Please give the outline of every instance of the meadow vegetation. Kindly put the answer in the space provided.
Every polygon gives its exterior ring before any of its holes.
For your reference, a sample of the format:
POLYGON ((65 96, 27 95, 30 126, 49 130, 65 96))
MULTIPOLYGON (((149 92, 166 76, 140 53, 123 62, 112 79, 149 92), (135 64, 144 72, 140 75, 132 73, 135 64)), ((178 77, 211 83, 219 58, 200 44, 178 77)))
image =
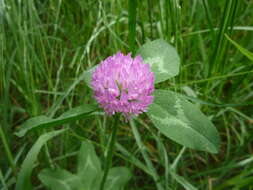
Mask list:
MULTIPOLYGON (((136 53, 139 47, 145 43, 157 39, 163 39, 175 47, 180 57, 180 72, 176 77, 155 85, 156 87, 182 93, 190 101, 198 106, 214 124, 220 136, 221 141, 218 154, 213 154, 184 147, 174 142, 159 132, 145 114, 140 115, 133 126, 128 123, 121 122, 117 135, 117 140, 112 166, 123 166, 131 170, 131 177, 123 189, 144 190, 162 189, 185 189, 189 190, 200 189, 206 190, 253 189, 253 150, 252 146, 253 134, 253 55, 253 0, 222 0, 218 1, 208 0, 148 0, 142 1, 100 0, 44 1, 40 0, 32 1, 0 0, 0 146, 0 190, 22 189, 23 182, 16 182, 21 170, 27 180, 33 185, 34 189, 47 189, 41 182, 43 177, 37 175, 45 168, 63 168, 74 174, 79 166, 77 157, 82 142, 91 142, 102 164, 105 158, 103 153, 111 133, 112 119, 98 112, 89 117, 55 127, 42 128, 30 132, 21 137, 15 135, 22 123, 31 117, 45 115, 49 118, 56 118, 66 111, 79 105, 95 103, 92 92, 85 82, 86 70, 94 66, 107 57, 119 51, 136 53), (32 146, 34 156, 24 162, 32 146), (21 168, 26 167, 26 172, 21 168), (34 162, 35 166, 30 165, 34 162)), ((83 143, 81 151, 93 149, 88 145, 83 143)))

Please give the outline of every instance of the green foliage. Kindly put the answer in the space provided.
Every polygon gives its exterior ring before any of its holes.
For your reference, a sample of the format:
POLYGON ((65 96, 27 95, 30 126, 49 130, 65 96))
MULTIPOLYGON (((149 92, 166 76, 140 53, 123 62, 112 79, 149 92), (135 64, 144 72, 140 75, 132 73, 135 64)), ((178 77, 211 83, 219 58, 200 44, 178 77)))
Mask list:
POLYGON ((28 153, 26 157, 21 166, 21 169, 18 175, 15 190, 32 190, 33 188, 32 189, 31 179, 30 179, 35 162, 37 159, 37 157, 42 147, 47 141, 60 134, 61 134, 67 130, 57 130, 59 131, 55 131, 44 134, 40 136, 36 142, 32 147, 28 153))
POLYGON ((159 83, 178 75, 179 71, 180 60, 175 48, 168 44, 165 40, 159 39, 147 43, 140 47, 139 51, 136 53, 141 55, 144 60, 144 62, 150 64, 152 72, 154 72, 155 76, 155 83, 159 83))
MULTIPOLYGON (((145 63, 149 64, 151 67, 152 72, 154 72, 155 78, 155 83, 159 83, 167 80, 177 75, 178 75, 179 71, 180 61, 179 56, 177 52, 174 47, 169 44, 164 40, 160 39, 159 39, 149 42, 148 42, 141 46, 137 53, 137 55, 141 55, 145 63)), ((93 67, 86 71, 84 80, 89 87, 91 87, 90 85, 92 73, 95 69, 97 67, 93 67)))
POLYGON ((129 43, 130 51, 133 53, 135 53, 135 48, 136 44, 135 46, 136 36, 136 23, 137 7, 138 1, 136 0, 128 0, 129 5, 128 7, 129 21, 128 25, 129 23, 129 37, 128 35, 129 43))
POLYGON ((130 180, 131 176, 131 174, 128 168, 124 167, 115 167, 110 169, 108 175, 105 185, 105 190, 123 190, 126 183, 130 180))
POLYGON ((98 110, 98 107, 86 104, 74 108, 70 110, 69 110, 58 117, 59 118, 52 119, 44 115, 31 118, 21 125, 20 130, 17 132, 16 133, 17 136, 22 137, 29 131, 32 130, 42 128, 54 127, 57 126, 74 121, 85 117, 95 111, 98 110))
POLYGON ((84 80, 87 85, 87 86, 91 88, 91 83, 92 73, 95 71, 96 67, 97 66, 93 67, 89 69, 85 72, 84 80))
POLYGON ((197 190, 197 188, 192 185, 182 177, 178 175, 174 172, 171 172, 171 174, 176 181, 178 181, 178 183, 179 183, 187 190, 197 190))
MULTIPOLYGON (((128 123, 122 123, 118 130, 116 149, 112 164, 130 168, 134 176, 124 189, 145 190, 158 189, 159 183, 165 190, 198 189, 202 190, 211 189, 253 189, 252 180, 253 159, 251 142, 253 138, 252 127, 253 109, 253 95, 251 53, 253 49, 252 37, 253 25, 253 3, 249 0, 226 0, 222 1, 204 0, 181 1, 177 0, 162 0, 132 1, 136 11, 130 8, 128 1, 97 0, 73 1, 32 1, 0 0, 0 121, 3 132, 0 137, 4 143, 0 145, 0 190, 15 189, 22 168, 22 164, 30 149, 44 132, 55 130, 52 128, 36 127, 28 131, 23 138, 19 138, 14 134, 26 118, 46 113, 47 120, 58 118, 57 114, 76 106, 80 102, 87 103, 94 102, 91 91, 85 83, 87 71, 106 57, 114 54, 118 51, 129 52, 129 48, 136 50, 149 40, 162 39, 175 47, 180 55, 180 75, 156 85, 157 88, 166 89, 183 94, 189 100, 195 102, 214 124, 219 131, 221 139, 218 155, 186 148, 179 144, 173 143, 156 128, 144 114, 135 119, 136 129, 134 135, 128 123), (186 85, 191 89, 192 93, 185 89, 186 85)), ((73 157, 78 153, 80 140, 91 139, 99 148, 106 147, 111 131, 111 119, 97 112, 76 122, 63 124, 70 129, 59 138, 55 138, 44 146, 38 161, 27 164, 35 170, 30 180, 35 189, 45 189, 37 178, 37 173, 43 168, 52 168, 56 165, 62 168, 76 168, 78 164, 73 157)), ((168 109, 158 105, 167 115, 168 109)), ((46 169, 48 173, 56 170, 46 169)), ((65 172, 66 176, 71 172, 65 172)))
POLYGON ((98 176, 100 176, 102 172, 100 161, 95 152, 93 145, 87 142, 83 142, 80 150, 78 156, 77 173, 80 178, 83 182, 83 185, 84 189, 88 189, 91 190, 98 181, 98 176))
MULTIPOLYGON (((46 186, 53 190, 53 189, 70 190, 81 190, 81 188, 83 185, 81 180, 79 177, 79 176, 73 174, 65 170, 57 168, 58 169, 52 170, 54 169, 43 169, 39 174, 39 178, 42 182, 46 186)), ((85 189, 84 187, 83 189, 85 189)))
POLYGON ((253 53, 252 53, 246 49, 241 46, 230 38, 229 36, 225 34, 226 38, 237 48, 240 52, 253 62, 253 53))
POLYGON ((155 98, 154 102, 149 108, 148 115, 153 122, 156 127, 166 136, 170 138, 178 143, 183 145, 194 149, 207 151, 213 153, 218 153, 219 142, 220 142, 218 133, 213 125, 207 117, 194 105, 183 98, 179 94, 166 90, 156 90, 154 94, 155 98))
MULTIPOLYGON (((46 169, 42 170, 39 174, 39 178, 45 186, 52 190, 58 189, 69 190, 99 190, 100 184, 102 180, 103 172, 101 166, 100 161, 95 152, 94 148, 92 144, 88 142, 83 142, 80 150, 78 155, 78 159, 77 174, 73 174, 65 170, 61 169, 51 170, 53 169, 46 169)), ((105 185, 105 190, 122 190, 127 182, 128 182, 131 176, 130 172, 127 168, 123 167, 114 167, 109 170, 108 176, 105 185)))

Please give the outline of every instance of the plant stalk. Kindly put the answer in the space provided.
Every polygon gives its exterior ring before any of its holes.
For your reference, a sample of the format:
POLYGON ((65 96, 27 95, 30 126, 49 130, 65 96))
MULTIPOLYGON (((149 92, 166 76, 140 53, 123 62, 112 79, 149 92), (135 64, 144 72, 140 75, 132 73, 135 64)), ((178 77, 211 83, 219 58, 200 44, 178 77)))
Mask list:
POLYGON ((112 134, 111 137, 109 144, 109 145, 106 156, 105 164, 105 168, 103 178, 100 186, 100 190, 103 190, 105 185, 106 180, 108 175, 109 170, 111 167, 112 163, 112 159, 114 151, 114 148, 116 140, 116 134, 117 132, 119 119, 120 115, 116 113, 114 121, 112 134))
POLYGON ((4 149, 5 150, 8 161, 12 169, 14 174, 15 174, 16 169, 14 168, 16 168, 15 164, 10 148, 5 135, 1 125, 0 126, 0 138, 1 138, 3 143, 4 149))
POLYGON ((164 189, 161 183, 158 175, 154 167, 152 162, 148 156, 146 149, 144 144, 142 143, 140 134, 137 128, 133 119, 130 120, 130 125, 132 129, 132 131, 134 135, 136 142, 145 161, 147 165, 150 172, 151 172, 151 176, 152 176, 156 184, 157 188, 157 190, 164 190, 164 189))
POLYGON ((137 6, 137 0, 130 0, 128 1, 129 5, 128 9, 129 19, 129 42, 130 50, 133 54, 133 55, 135 54, 136 44, 135 46, 136 30, 136 22, 137 6))

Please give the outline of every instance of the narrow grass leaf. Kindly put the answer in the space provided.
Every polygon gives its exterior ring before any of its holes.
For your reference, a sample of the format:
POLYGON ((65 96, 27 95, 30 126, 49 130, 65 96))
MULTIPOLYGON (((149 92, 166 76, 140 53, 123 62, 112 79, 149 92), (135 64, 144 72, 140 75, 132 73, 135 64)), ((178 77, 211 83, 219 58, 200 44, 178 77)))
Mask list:
POLYGON ((240 52, 253 62, 253 53, 244 48, 234 41, 226 34, 225 33, 226 38, 237 48, 240 52))
POLYGON ((162 190, 164 189, 161 184, 159 177, 155 168, 148 155, 145 147, 143 143, 142 142, 140 134, 137 128, 133 119, 130 120, 130 125, 132 129, 132 131, 134 135, 136 142, 144 160, 151 175, 156 183, 157 188, 158 190, 162 190))
POLYGON ((184 178, 183 177, 178 175, 174 172, 171 172, 171 175, 173 178, 174 179, 186 189, 184 190, 196 190, 198 189, 191 184, 184 178))
POLYGON ((49 140, 60 134, 61 134, 67 130, 64 130, 66 129, 62 130, 55 131, 41 135, 36 142, 32 147, 28 153, 26 157, 21 166, 21 169, 17 177, 17 182, 15 188, 15 190, 31 190, 32 188, 31 179, 30 179, 34 164, 41 149, 44 144, 49 140))
POLYGON ((218 133, 216 129, 208 118, 195 106, 191 103, 179 96, 175 93, 167 90, 156 90, 154 94, 155 98, 154 102, 149 108, 148 115, 158 130, 166 136, 180 144, 194 149, 201 150, 213 153, 217 153, 220 141, 218 133))
POLYGON ((118 143, 116 143, 117 150, 121 152, 124 156, 128 158, 128 162, 129 162, 145 172, 147 174, 151 176, 152 176, 152 172, 150 172, 150 171, 144 163, 138 159, 135 155, 130 152, 122 145, 118 143))
POLYGON ((129 30, 129 41, 130 51, 134 52, 132 53, 134 54, 135 49, 135 45, 136 29, 136 24, 137 2, 139 1, 135 0, 128 0, 129 6, 128 10, 129 30))
POLYGON ((85 72, 87 71, 83 71, 83 73, 79 76, 74 81, 68 88, 64 93, 64 95, 58 98, 51 107, 48 112, 48 115, 51 117, 53 117, 58 109, 59 109, 63 102, 75 88, 81 81, 83 81, 87 73, 85 72))
POLYGON ((151 68, 155 75, 155 83, 159 83, 171 78, 179 74, 180 59, 174 47, 173 47, 164 40, 160 39, 159 39, 149 42, 148 42, 141 47, 137 53, 141 55, 144 60, 144 62, 150 64, 151 68))
POLYGON ((2 185, 1 185, 3 190, 8 190, 8 188, 2 173, 1 168, 0 171, 0 180, 2 185))
POLYGON ((177 156, 174 160, 172 164, 171 165, 171 169, 174 170, 176 169, 179 162, 179 161, 183 155, 186 149, 187 148, 183 147, 177 156))
POLYGON ((62 115, 55 119, 52 119, 44 115, 35 117, 29 119, 21 125, 19 131, 15 133, 17 136, 22 137, 29 131, 31 130, 48 127, 53 127, 57 126, 74 121, 82 118, 90 114, 98 109, 98 107, 91 105, 85 104, 72 109, 62 114, 62 115))

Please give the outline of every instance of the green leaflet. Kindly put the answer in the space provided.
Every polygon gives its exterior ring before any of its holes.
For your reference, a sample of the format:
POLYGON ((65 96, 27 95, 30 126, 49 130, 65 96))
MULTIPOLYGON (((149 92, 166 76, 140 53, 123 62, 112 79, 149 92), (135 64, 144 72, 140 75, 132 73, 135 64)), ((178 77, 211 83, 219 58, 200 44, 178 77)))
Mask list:
MULTIPOLYGON (((77 173, 73 174, 65 170, 61 169, 52 170, 50 169, 45 169, 40 172, 39 178, 43 184, 51 190, 59 189, 66 190, 99 190, 102 179, 103 173, 100 161, 98 157, 92 144, 86 141, 82 143, 78 156, 78 160, 77 173)), ((131 174, 128 168, 122 167, 114 167, 109 170, 108 176, 105 185, 105 190, 122 190, 125 185, 129 180, 131 178, 131 174)))
POLYGON ((105 190, 123 190, 124 187, 126 183, 130 180, 131 176, 131 174, 128 168, 124 167, 115 167, 110 169, 108 175, 105 185, 105 190))
POLYGON ((82 182, 79 176, 73 174, 65 170, 59 168, 55 170, 51 169, 43 169, 39 174, 39 178, 45 186, 50 188, 50 189, 69 190, 80 190, 81 185, 82 187, 82 182))
POLYGON ((147 113, 150 118, 156 127, 162 133, 166 136, 180 144, 194 149, 201 150, 213 153, 217 153, 220 141, 218 133, 216 129, 209 119, 193 104, 188 101, 175 93, 167 90, 156 90, 154 94, 155 98, 154 103, 150 105, 149 109, 147 113))
MULTIPOLYGON (((169 44, 164 40, 160 39, 145 43, 143 46, 141 46, 137 53, 141 55, 145 63, 150 64, 152 72, 154 72, 155 76, 155 83, 157 83, 162 82, 175 76, 179 73, 180 60, 179 56, 174 47, 169 44)), ((94 66, 86 71, 86 73, 84 79, 86 83, 90 88, 91 86, 90 82, 91 80, 92 72, 95 70, 96 66, 94 66)))
POLYGON ((148 42, 141 47, 137 53, 141 55, 144 60, 144 62, 150 64, 152 72, 154 72, 155 76, 155 83, 157 83, 162 82, 175 76, 178 75, 179 71, 180 59, 174 47, 173 47, 164 40, 160 39, 149 42, 148 42))
POLYGON ((83 142, 80 149, 78 156, 78 160, 77 171, 78 176, 82 179, 84 187, 84 189, 91 189, 94 187, 94 183, 96 183, 97 177, 98 176, 102 173, 102 170, 100 161, 97 156, 94 148, 92 144, 87 142, 83 142))

